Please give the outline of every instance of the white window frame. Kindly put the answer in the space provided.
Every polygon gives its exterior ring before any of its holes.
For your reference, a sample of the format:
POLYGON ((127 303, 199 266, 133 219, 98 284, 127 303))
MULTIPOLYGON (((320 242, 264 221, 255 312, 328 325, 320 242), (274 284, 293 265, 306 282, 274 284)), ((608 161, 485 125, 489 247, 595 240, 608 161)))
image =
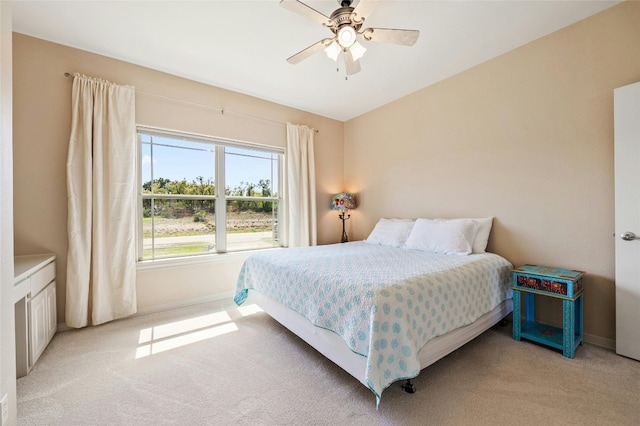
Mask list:
MULTIPOLYGON (((201 135, 143 126, 137 126, 136 132, 137 154, 136 164, 137 170, 137 260, 139 264, 154 262, 179 262, 183 260, 187 263, 198 257, 214 257, 223 254, 239 253, 242 251, 235 251, 227 252, 227 236, 226 215, 227 201, 235 200, 248 201, 272 201, 277 203, 277 221, 281 224, 282 206, 282 200, 284 153, 283 148, 238 141, 224 138, 201 135), (216 247, 215 252, 186 255, 148 258, 143 258, 143 200, 148 198, 163 199, 181 199, 214 200, 215 206, 215 233, 216 247), (142 192, 142 143, 141 134, 152 136, 177 139, 209 144, 215 147, 215 173, 214 177, 215 195, 155 194, 151 196, 142 192), (226 185, 225 180, 225 147, 237 148, 264 152, 278 155, 278 180, 277 197, 261 197, 229 196, 225 194, 226 185)), ((263 250, 266 248, 256 248, 251 250, 263 250)), ((156 178, 152 173, 152 179, 156 178)))

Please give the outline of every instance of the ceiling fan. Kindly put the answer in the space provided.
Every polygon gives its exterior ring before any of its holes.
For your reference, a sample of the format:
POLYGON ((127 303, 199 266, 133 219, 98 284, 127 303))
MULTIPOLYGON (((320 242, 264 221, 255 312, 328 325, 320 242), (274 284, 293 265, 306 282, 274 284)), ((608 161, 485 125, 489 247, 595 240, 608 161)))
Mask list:
POLYGON ((360 0, 355 7, 351 7, 352 0, 338 0, 340 7, 333 12, 329 17, 298 0, 281 0, 279 5, 303 16, 328 28, 335 36, 321 40, 288 58, 287 63, 296 64, 317 52, 324 49, 328 56, 337 62, 339 53, 343 51, 346 72, 347 76, 357 73, 361 70, 359 60, 367 50, 358 41, 370 41, 390 43, 410 46, 414 44, 419 36, 419 30, 414 30, 379 28, 370 28, 362 29, 365 20, 374 9, 379 1, 372 0, 360 0))

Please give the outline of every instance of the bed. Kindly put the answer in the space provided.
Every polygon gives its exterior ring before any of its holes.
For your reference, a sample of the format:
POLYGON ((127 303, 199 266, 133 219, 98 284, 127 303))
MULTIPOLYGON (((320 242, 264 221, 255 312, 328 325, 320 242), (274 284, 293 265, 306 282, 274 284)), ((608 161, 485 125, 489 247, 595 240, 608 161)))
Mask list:
POLYGON ((512 310, 510 280, 511 264, 500 255, 482 252, 448 253, 417 249, 404 237, 401 244, 376 244, 373 231, 367 241, 300 248, 275 249, 252 254, 243 264, 239 276, 234 300, 237 304, 256 303, 268 314, 369 388, 374 394, 378 406, 383 391, 395 381, 414 378, 426 367, 479 335, 500 321, 512 310))

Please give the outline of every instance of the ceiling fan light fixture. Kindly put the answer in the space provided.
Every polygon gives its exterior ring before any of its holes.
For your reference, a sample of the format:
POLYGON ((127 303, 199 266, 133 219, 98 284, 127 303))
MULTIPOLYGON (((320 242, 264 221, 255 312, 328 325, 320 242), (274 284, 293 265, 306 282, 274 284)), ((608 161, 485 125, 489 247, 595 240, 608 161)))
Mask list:
POLYGON ((354 61, 358 60, 363 56, 367 49, 358 42, 357 41, 351 46, 350 50, 354 61))
POLYGON ((337 33, 337 39, 339 44, 343 49, 347 49, 351 47, 356 41, 356 32, 354 28, 348 25, 345 25, 339 29, 337 33))
POLYGON ((352 6, 354 0, 337 0, 341 7, 335 10, 328 16, 316 10, 301 0, 280 0, 280 5, 309 19, 321 24, 333 34, 330 38, 323 39, 302 50, 286 60, 290 63, 296 64, 317 52, 324 50, 328 57, 337 62, 342 50, 344 59, 346 74, 351 75, 358 73, 361 69, 359 60, 365 53, 367 49, 359 43, 371 41, 411 46, 416 42, 420 33, 418 30, 409 30, 393 28, 362 28, 370 13, 380 1, 376 0, 356 0, 356 7, 352 6))
POLYGON ((336 41, 334 41, 326 47, 325 50, 326 53, 329 58, 337 62, 339 54, 341 51, 341 49, 339 45, 336 41))

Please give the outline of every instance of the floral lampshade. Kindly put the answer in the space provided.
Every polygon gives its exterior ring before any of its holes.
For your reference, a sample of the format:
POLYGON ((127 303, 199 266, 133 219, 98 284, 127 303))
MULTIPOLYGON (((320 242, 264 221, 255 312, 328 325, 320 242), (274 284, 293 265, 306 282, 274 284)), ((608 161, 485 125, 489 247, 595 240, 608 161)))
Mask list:
POLYGON ((344 210, 355 209, 356 205, 354 196, 350 193, 339 193, 332 196, 332 210, 344 210))

